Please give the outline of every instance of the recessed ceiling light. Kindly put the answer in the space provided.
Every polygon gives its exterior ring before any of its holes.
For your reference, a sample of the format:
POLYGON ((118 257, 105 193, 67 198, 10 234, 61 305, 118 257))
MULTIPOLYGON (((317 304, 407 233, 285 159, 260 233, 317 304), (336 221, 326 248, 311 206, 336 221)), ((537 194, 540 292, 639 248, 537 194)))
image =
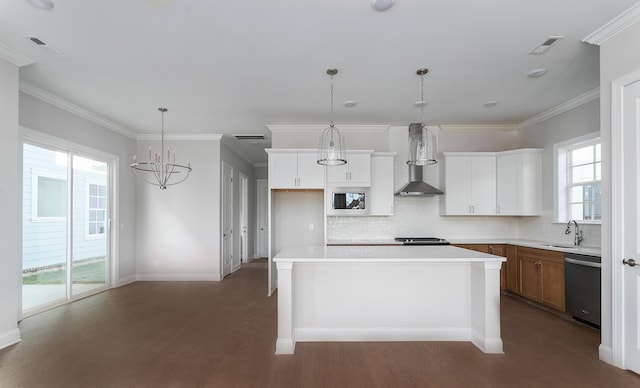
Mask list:
POLYGON ((347 107, 353 107, 357 105, 357 102, 353 100, 347 100, 344 102, 344 106, 347 107))
POLYGON ((422 100, 418 100, 420 101, 416 101, 413 105, 415 105, 413 106, 419 108, 423 107, 427 105, 426 101, 422 100))
POLYGON ((537 68, 539 69, 530 70, 532 71, 528 72, 528 77, 532 78, 536 78, 541 76, 545 74, 547 71, 546 69, 542 68, 537 68))
POLYGON ((378 11, 385 11, 392 7, 395 3, 395 0, 371 0, 371 4, 374 9, 378 11))
POLYGON ((36 7, 43 9, 51 9, 55 6, 52 0, 28 0, 29 3, 36 7))
POLYGON ((489 100, 483 103, 485 104, 482 104, 486 107, 493 107, 497 105, 498 103, 498 101, 494 100, 489 100))

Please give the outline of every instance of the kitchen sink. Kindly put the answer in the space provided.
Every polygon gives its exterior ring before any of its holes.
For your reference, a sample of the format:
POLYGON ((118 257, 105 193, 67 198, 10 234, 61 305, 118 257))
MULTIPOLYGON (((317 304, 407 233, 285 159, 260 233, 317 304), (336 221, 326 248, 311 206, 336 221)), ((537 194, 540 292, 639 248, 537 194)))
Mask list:
POLYGON ((543 242, 542 246, 553 248, 557 248, 570 250, 574 250, 579 249, 575 246, 571 245, 550 244, 544 244, 543 242))

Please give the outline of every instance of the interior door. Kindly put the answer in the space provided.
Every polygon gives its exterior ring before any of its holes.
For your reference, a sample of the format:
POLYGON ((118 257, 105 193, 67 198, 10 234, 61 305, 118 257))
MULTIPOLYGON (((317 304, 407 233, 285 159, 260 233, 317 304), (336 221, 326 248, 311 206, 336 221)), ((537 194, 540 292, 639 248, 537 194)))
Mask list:
POLYGON ((257 253, 258 257, 263 258, 268 257, 268 239, 269 235, 268 224, 268 180, 261 179, 257 181, 257 253))
POLYGON ((232 269, 233 248, 232 244, 233 240, 233 182, 233 167, 228 164, 223 162, 222 170, 222 234, 222 277, 226 276, 231 273, 232 269))
MULTIPOLYGON (((640 151, 640 80, 624 88, 623 107, 624 171, 623 211, 624 223, 624 260, 628 264, 624 266, 624 281, 625 351, 625 367, 640 374, 640 324, 638 316, 640 312, 640 265, 633 265, 632 260, 640 264, 640 248, 638 244, 640 237, 640 216, 638 203, 640 194, 638 186, 640 182, 640 159, 637 155, 640 151)), ((619 265, 623 263, 613 263, 619 265)))
POLYGON ((244 174, 239 174, 240 179, 240 183, 239 187, 240 191, 240 210, 239 208, 240 216, 240 251, 239 260, 234 261, 233 271, 234 271, 240 268, 242 262, 247 263, 248 261, 248 179, 244 174))

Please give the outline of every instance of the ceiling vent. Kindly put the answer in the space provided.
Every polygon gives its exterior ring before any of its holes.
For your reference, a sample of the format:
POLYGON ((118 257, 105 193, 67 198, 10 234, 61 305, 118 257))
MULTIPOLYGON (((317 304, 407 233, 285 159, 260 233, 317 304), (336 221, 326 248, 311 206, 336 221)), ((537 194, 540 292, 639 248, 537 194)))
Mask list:
POLYGON ((249 134, 245 135, 239 134, 235 134, 237 135, 232 135, 238 140, 251 140, 255 141, 260 140, 266 140, 266 138, 264 135, 260 134, 249 134))
POLYGON ((48 44, 39 38, 35 36, 27 36, 28 39, 40 47, 46 48, 46 49, 55 54, 62 54, 62 52, 56 48, 48 44))
POLYGON ((564 36, 550 36, 547 38, 541 43, 528 53, 531 55, 540 55, 544 53, 548 50, 560 40, 564 38, 564 36))

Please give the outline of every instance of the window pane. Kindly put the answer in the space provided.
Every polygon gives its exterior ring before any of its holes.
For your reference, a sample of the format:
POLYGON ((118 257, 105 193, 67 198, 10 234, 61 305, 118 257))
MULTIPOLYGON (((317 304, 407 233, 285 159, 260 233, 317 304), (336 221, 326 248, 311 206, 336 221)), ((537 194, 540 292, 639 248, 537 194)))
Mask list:
POLYGON ((99 211, 97 211, 97 220, 100 221, 104 221, 105 219, 105 212, 101 210, 99 211))
POLYGON ((599 183, 597 183, 593 185, 593 200, 597 203, 599 204, 601 201, 601 184, 599 183))
POLYGON ((90 184, 89 187, 89 195, 92 196, 96 196, 98 193, 98 186, 93 184, 90 184))
POLYGON ((594 220, 601 220, 601 205, 599 201, 595 203, 594 204, 594 220))
POLYGON ((572 167, 572 182, 577 183, 594 180, 594 172, 593 165, 587 165, 583 166, 572 167))
POLYGON ((98 195, 102 197, 106 197, 107 195, 107 193, 106 186, 101 185, 97 187, 99 187, 99 190, 98 195))
POLYGON ((94 209, 98 207, 98 199, 95 197, 89 197, 89 208, 90 208, 94 209))
POLYGON ((107 202, 106 198, 99 198, 98 204, 98 208, 101 209, 106 209, 107 207, 107 202))
POLYGON ((571 217, 569 218, 576 220, 583 220, 583 206, 582 202, 577 204, 571 204, 571 217))
POLYGON ((96 224, 94 223, 90 223, 89 226, 89 232, 90 236, 92 234, 96 234, 96 224))
POLYGON ((596 144, 595 147, 595 160, 597 161, 601 161, 601 144, 596 144))
POLYGON ((93 211, 89 211, 89 221, 91 222, 95 222, 97 219, 97 212, 92 210, 93 211))
POLYGON ((574 165, 589 163, 594 163, 594 146, 588 146, 586 147, 580 148, 572 151, 572 165, 576 166, 574 165))
POLYGON ((592 220, 591 208, 592 204, 591 202, 588 202, 583 204, 583 220, 592 220))
POLYGON ((37 213, 38 217, 66 217, 67 187, 66 180, 46 177, 42 176, 38 176, 38 205, 37 213))
POLYGON ((571 188, 571 195, 570 202, 574 203, 583 201, 583 186, 579 185, 581 186, 575 186, 571 188))
POLYGON ((595 164, 595 170, 596 180, 601 180, 601 163, 599 162, 595 164))

